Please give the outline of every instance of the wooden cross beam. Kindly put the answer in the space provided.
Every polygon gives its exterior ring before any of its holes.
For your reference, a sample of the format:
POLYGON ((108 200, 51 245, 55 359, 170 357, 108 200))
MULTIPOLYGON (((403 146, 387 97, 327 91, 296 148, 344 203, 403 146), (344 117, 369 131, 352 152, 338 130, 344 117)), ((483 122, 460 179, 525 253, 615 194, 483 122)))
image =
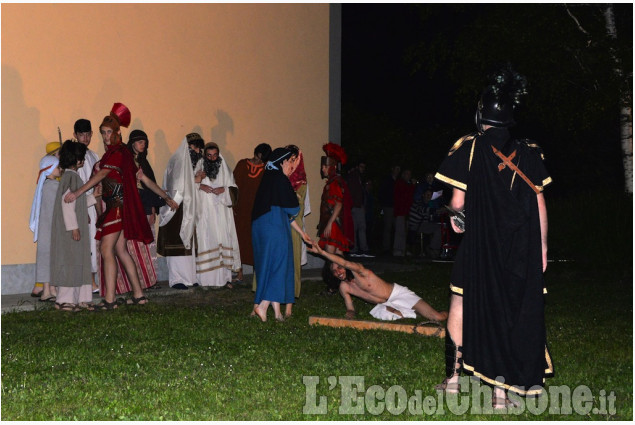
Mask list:
POLYGON ((445 337, 445 330, 441 325, 429 324, 425 323, 419 324, 404 324, 388 322, 382 322, 362 320, 354 320, 342 318, 338 318, 315 316, 309 316, 309 325, 320 325, 334 327, 338 328, 343 327, 348 327, 361 330, 373 329, 377 329, 394 331, 431 336, 436 336, 441 338, 445 337))

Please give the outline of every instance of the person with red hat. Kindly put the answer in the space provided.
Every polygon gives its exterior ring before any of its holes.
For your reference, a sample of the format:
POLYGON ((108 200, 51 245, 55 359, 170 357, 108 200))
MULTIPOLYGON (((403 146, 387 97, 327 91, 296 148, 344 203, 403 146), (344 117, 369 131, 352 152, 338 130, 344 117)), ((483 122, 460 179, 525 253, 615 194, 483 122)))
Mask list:
MULTIPOLYGON (((339 172, 341 165, 345 165, 347 161, 347 155, 342 147, 330 142, 322 146, 326 156, 321 157, 321 176, 327 180, 323 190, 320 207, 320 218, 318 228, 319 244, 321 248, 330 253, 341 254, 349 251, 354 239, 353 228, 353 222, 351 213, 352 201, 347 184, 339 172)), ((337 288, 328 288, 328 293, 333 294, 337 292, 337 288)))
POLYGON ((106 205, 105 209, 98 218, 96 239, 101 241, 100 249, 102 261, 102 273, 105 286, 104 301, 96 307, 100 309, 112 310, 117 307, 115 296, 115 289, 117 277, 117 259, 121 263, 133 289, 132 297, 128 300, 128 304, 146 304, 147 300, 141 287, 134 262, 127 249, 127 240, 139 240, 149 244, 153 238, 137 189, 137 178, 158 195, 162 197, 171 208, 177 208, 177 204, 155 183, 136 167, 132 154, 122 142, 120 126, 128 127, 130 120, 130 112, 126 106, 120 103, 115 103, 109 115, 104 118, 99 128, 101 133, 106 151, 99 163, 99 170, 79 189, 66 195, 63 201, 71 202, 98 183, 102 184, 102 200, 106 205))
POLYGON ((341 176, 339 171, 341 166, 346 164, 347 156, 343 148, 330 142, 322 147, 326 154, 321 159, 321 175, 328 180, 324 187, 321 202, 319 228, 320 246, 328 252, 340 254, 349 251, 353 238, 352 232, 353 228, 351 213, 352 202, 347 184, 341 176))

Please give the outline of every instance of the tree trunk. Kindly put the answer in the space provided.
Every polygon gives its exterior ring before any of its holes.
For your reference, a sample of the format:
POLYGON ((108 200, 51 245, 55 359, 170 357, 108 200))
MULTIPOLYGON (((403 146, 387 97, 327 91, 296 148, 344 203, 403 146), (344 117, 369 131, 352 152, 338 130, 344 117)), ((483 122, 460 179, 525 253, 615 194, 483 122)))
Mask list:
MULTIPOLYGON (((620 82, 620 117, 621 143, 625 177, 625 189, 627 193, 633 194, 633 155, 632 132, 632 114, 631 99, 628 82, 626 84, 623 74, 621 61, 614 48, 609 49, 614 62, 614 71, 620 82)), ((617 35, 613 11, 613 7, 610 3, 606 8, 604 12, 607 34, 611 39, 615 40, 617 35)))

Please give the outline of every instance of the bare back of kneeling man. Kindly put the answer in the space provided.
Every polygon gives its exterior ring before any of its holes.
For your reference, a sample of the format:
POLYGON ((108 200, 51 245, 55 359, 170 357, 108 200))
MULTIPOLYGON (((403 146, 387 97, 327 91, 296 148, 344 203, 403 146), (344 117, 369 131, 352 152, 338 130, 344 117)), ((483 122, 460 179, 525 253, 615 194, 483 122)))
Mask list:
POLYGON ((355 311, 351 296, 355 296, 363 300, 378 305, 370 312, 374 317, 384 320, 394 320, 404 317, 416 317, 415 312, 428 319, 436 321, 445 321, 449 315, 446 311, 438 312, 427 303, 407 288, 396 284, 386 282, 375 274, 372 270, 365 268, 362 264, 348 261, 338 255, 326 252, 315 243, 308 250, 322 256, 330 262, 329 268, 333 277, 340 280, 339 289, 347 307, 346 318, 351 319, 355 318, 355 311))

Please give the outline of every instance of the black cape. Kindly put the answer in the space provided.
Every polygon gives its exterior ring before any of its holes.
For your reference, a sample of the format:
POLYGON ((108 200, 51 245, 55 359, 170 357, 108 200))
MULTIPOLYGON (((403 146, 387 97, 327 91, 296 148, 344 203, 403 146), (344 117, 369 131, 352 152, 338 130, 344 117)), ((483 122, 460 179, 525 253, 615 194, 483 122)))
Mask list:
MULTIPOLYGON (((166 205, 165 200, 151 190, 142 182, 140 182, 142 188, 139 189, 139 193, 145 214, 148 215, 152 213, 153 206, 158 213, 160 207, 166 205)), ((146 151, 137 155, 136 160, 139 166, 143 171, 144 174, 151 180, 156 183, 156 179, 152 168, 147 159, 147 153, 149 149, 149 141, 146 140, 146 151)), ((128 142, 126 146, 134 157, 135 153, 133 146, 134 142, 128 142)))
POLYGON ((463 296, 463 356, 464 370, 489 384, 509 389, 521 395, 539 394, 543 389, 531 387, 543 385, 545 377, 554 373, 547 345, 544 318, 544 288, 540 226, 536 192, 551 182, 543 163, 542 152, 538 146, 527 140, 512 140, 507 129, 491 128, 481 135, 473 134, 458 139, 434 177, 465 192, 466 231, 456 257, 451 279, 451 292, 463 296), (509 167, 499 168, 501 161, 493 152, 492 145, 508 156, 515 152, 513 162, 532 182, 533 188, 509 167))

